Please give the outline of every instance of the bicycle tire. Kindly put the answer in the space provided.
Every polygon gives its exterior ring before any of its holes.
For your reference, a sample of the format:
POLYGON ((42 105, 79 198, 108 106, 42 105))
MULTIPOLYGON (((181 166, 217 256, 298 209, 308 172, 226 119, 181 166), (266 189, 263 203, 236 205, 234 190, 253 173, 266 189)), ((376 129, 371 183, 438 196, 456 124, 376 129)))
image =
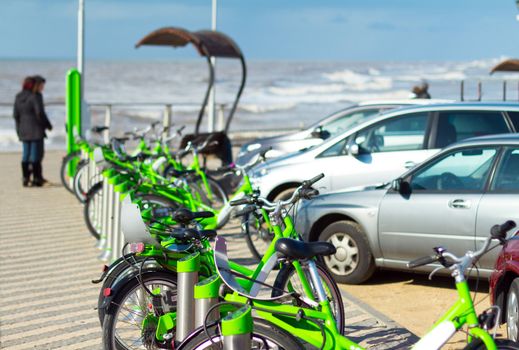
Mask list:
MULTIPOLYGON (((142 321, 149 311, 147 307, 150 302, 149 297, 142 288, 138 276, 132 279, 113 297, 111 305, 107 308, 104 319, 102 337, 105 350, 118 350, 141 349, 145 350, 156 349, 160 349, 157 347, 147 346, 143 345, 148 342, 152 342, 151 338, 145 339, 145 335, 147 334, 154 339, 156 333, 150 330, 143 336, 142 326, 142 321), (146 299, 138 305, 126 306, 131 304, 131 296, 133 292, 142 294, 146 299), (131 316, 126 319, 125 314, 121 314, 121 311, 127 312, 131 316), (119 316, 121 316, 121 322, 118 322, 119 316), (128 324, 128 328, 124 327, 128 324)), ((147 287, 155 291, 159 288, 163 291, 174 290, 176 295, 176 274, 165 272, 145 272, 141 275, 142 281, 147 287)), ((176 299, 171 295, 168 312, 176 310, 176 299)))
POLYGON ((84 205, 83 214, 87 228, 94 238, 99 239, 101 235, 100 229, 96 228, 96 224, 93 222, 93 218, 90 211, 95 212, 94 204, 96 196, 102 196, 103 184, 102 181, 97 183, 88 191, 84 205))
MULTIPOLYGON (((519 343, 506 339, 495 339, 496 347, 497 349, 504 350, 519 350, 519 343)), ((468 344, 464 349, 465 350, 486 350, 487 348, 481 340, 478 339, 468 344)))
POLYGON ((83 159, 78 163, 76 172, 73 178, 72 186, 73 188, 73 193, 80 203, 85 203, 86 199, 86 196, 88 192, 89 188, 83 188, 82 181, 82 176, 85 176, 88 170, 89 164, 88 160, 83 159))
POLYGON ((75 151, 65 156, 62 160, 61 166, 60 169, 60 178, 61 182, 67 191, 73 193, 73 189, 70 183, 70 178, 68 175, 68 166, 71 161, 79 157, 80 157, 81 153, 80 151, 75 151))
POLYGON ((120 277, 129 269, 133 267, 138 269, 145 257, 137 256, 133 253, 129 253, 124 256, 119 258, 111 264, 109 268, 109 272, 103 280, 100 290, 98 298, 98 302, 97 307, 100 324, 102 327, 104 320, 105 312, 105 308, 101 307, 105 298, 104 293, 104 289, 113 287, 114 282, 120 277), (128 261, 132 263, 131 267, 125 262, 128 261))
MULTIPOLYGON (((336 320, 338 331, 344 336, 345 320, 345 316, 344 305, 341 294, 336 282, 325 267, 320 263, 316 261, 318 272, 323 282, 323 286, 328 296, 329 301, 336 320)), ((275 297, 282 294, 282 290, 286 291, 288 288, 288 283, 294 275, 295 269, 292 264, 284 264, 276 278, 274 285, 275 289, 272 292, 272 296, 275 297)), ((298 288, 294 288, 295 282, 298 280, 292 280, 292 286, 299 294, 304 295, 302 287, 298 288)), ((311 281, 308 274, 307 280, 311 283, 311 281)))
MULTIPOLYGON (((254 318, 254 328, 251 335, 252 337, 253 347, 250 349, 262 349, 266 347, 254 347, 255 344, 264 345, 264 341, 268 341, 268 349, 301 350, 306 348, 292 335, 280 328, 264 320, 258 318, 254 318)), ((214 349, 213 344, 214 343, 218 344, 215 349, 221 349, 223 339, 219 333, 219 328, 217 323, 207 328, 208 332, 211 337, 211 341, 208 337, 203 328, 199 328, 192 333, 177 349, 178 350, 193 350, 214 349)))
POLYGON ((200 178, 188 182, 189 187, 194 191, 193 196, 197 193, 199 194, 203 203, 209 206, 215 210, 219 210, 227 204, 228 198, 227 194, 218 182, 212 178, 206 175, 207 181, 213 198, 210 199, 204 184, 200 178))
POLYGON ((272 232, 266 227, 263 217, 257 218, 253 213, 245 215, 242 219, 242 223, 241 227, 245 237, 247 245, 254 258, 259 262, 263 257, 268 247, 269 247, 274 236, 272 232))

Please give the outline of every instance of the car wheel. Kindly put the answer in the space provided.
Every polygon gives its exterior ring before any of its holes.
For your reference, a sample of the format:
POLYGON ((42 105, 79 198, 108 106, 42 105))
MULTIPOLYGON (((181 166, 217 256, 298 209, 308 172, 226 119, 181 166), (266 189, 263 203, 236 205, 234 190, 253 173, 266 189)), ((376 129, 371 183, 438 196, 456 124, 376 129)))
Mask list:
POLYGON ((360 225, 352 221, 338 221, 326 227, 320 235, 318 240, 332 243, 337 249, 336 254, 326 257, 322 259, 325 265, 336 281, 340 283, 353 284, 359 284, 369 279, 375 271, 375 266, 374 261, 367 238, 360 225))
POLYGON ((282 200, 286 200, 290 199, 297 187, 290 187, 278 193, 274 198, 274 202, 282 200))
POLYGON ((506 309, 506 315, 507 329, 508 339, 515 341, 519 340, 519 278, 515 278, 510 286, 507 298, 506 309))

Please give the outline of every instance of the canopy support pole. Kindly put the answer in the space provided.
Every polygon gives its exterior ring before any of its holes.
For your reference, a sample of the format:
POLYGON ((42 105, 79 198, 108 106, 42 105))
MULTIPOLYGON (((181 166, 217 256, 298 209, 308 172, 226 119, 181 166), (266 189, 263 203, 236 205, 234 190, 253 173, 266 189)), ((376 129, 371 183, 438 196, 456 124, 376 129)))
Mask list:
MULTIPOLYGON (((208 132, 214 132, 215 126, 215 98, 216 100, 215 92, 216 94, 214 83, 213 84, 210 91, 209 99, 208 120, 208 132)), ((212 18, 211 27, 212 31, 216 31, 217 19, 217 0, 212 0, 212 18)), ((215 71, 216 63, 216 58, 211 56, 210 62, 213 68, 213 71, 215 71)))

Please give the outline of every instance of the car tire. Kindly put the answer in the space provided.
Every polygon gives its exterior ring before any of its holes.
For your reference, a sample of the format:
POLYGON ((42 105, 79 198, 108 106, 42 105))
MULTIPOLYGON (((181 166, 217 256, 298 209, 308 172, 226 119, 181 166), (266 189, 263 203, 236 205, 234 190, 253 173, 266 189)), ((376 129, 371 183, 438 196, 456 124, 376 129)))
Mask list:
POLYGON ((276 202, 282 200, 286 200, 290 199, 297 187, 291 187, 286 189, 285 189, 280 192, 274 196, 273 201, 274 202, 276 202))
POLYGON ((510 286, 506 301, 506 311, 507 333, 508 337, 506 338, 516 341, 519 339, 519 278, 515 278, 512 282, 510 286))
POLYGON ((355 284, 359 284, 369 279, 373 274, 375 270, 375 265, 373 257, 366 235, 359 224, 352 221, 344 221, 333 222, 323 230, 318 239, 318 240, 332 243, 338 249, 335 255, 321 258, 323 263, 338 283, 355 284))

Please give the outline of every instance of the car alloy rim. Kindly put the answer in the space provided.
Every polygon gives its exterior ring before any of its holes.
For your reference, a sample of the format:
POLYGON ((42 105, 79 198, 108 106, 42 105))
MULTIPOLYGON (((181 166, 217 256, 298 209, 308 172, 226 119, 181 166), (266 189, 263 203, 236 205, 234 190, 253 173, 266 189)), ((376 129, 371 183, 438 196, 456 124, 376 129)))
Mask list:
POLYGON ((514 292, 510 292, 508 297, 507 308, 507 328, 509 340, 510 339, 514 341, 517 341, 518 336, 518 332, 519 306, 518 300, 516 295, 514 292))
POLYGON ((335 246, 337 250, 336 254, 324 258, 325 263, 331 272, 337 275, 347 275, 352 273, 357 267, 359 258, 358 253, 358 247, 355 241, 347 233, 336 233, 328 239, 327 242, 331 243, 335 246))

